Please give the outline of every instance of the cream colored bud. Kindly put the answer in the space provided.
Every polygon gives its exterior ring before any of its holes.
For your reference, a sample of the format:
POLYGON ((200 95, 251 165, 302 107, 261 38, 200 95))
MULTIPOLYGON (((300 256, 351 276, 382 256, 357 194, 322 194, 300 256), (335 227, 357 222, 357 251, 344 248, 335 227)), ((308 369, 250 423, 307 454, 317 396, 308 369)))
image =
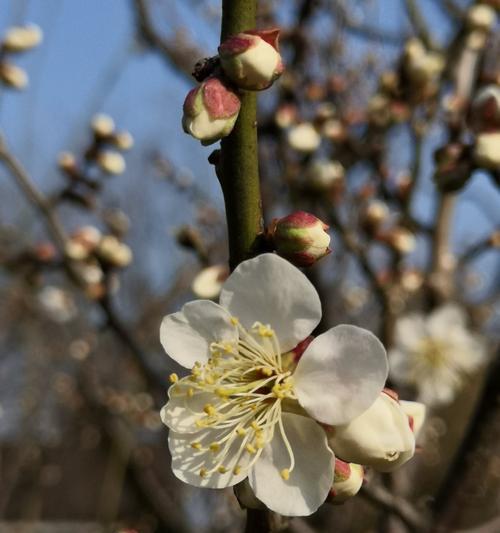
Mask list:
POLYGON ((95 134, 100 137, 107 137, 114 133, 115 128, 115 124, 112 118, 105 114, 96 114, 92 119, 91 123, 91 127, 95 134))
POLYGON ((134 140, 131 134, 127 131, 116 132, 113 141, 116 147, 120 150, 126 151, 131 149, 133 146, 134 140))
POLYGON ((69 258, 75 261, 81 261, 87 259, 89 255, 89 251, 87 247, 82 243, 76 240, 70 239, 65 246, 65 255, 69 258))
POLYGON ((21 68, 8 62, 4 62, 0 64, 0 80, 5 84, 13 88, 20 90, 24 89, 28 85, 29 79, 27 73, 21 68))
POLYGON ((424 45, 420 39, 416 38, 412 38, 405 43, 404 54, 408 60, 412 60, 419 59, 426 54, 426 50, 424 45))
POLYGON ((10 52, 19 52, 31 49, 39 45, 43 38, 42 30, 37 25, 31 24, 23 26, 17 26, 9 28, 5 34, 2 43, 3 48, 10 52))
POLYGON ((389 237, 389 241, 395 250, 402 254, 407 254, 411 252, 415 249, 416 245, 416 241, 415 237, 411 232, 404 228, 400 227, 396 227, 390 232, 389 237))
POLYGON ((282 105, 276 110, 274 118, 276 125, 280 128, 284 129, 290 127, 295 122, 297 115, 297 110, 296 106, 289 104, 282 105))
POLYGON ((306 175, 308 182, 311 186, 313 188, 319 191, 325 191, 329 190, 343 180, 345 174, 345 170, 341 163, 337 161, 332 161, 324 159, 320 159, 313 162, 306 171, 306 175))
POLYGON ((226 265, 214 265, 204 269, 196 275, 192 283, 191 288, 193 292, 198 298, 207 299, 214 299, 219 296, 223 283, 229 274, 228 269, 226 265))
POLYGON ((500 167, 500 132, 496 132, 492 133, 484 133, 477 135, 473 154, 475 163, 479 166, 486 169, 499 171, 500 167))
POLYGON ((97 248, 97 253, 101 260, 110 264, 118 268, 123 268, 129 265, 133 258, 131 249, 125 244, 121 242, 113 235, 106 235, 101 240, 97 248))
POLYGON ((88 225, 78 228, 72 235, 72 240, 81 244, 86 247, 89 251, 93 251, 101 240, 102 235, 99 229, 94 226, 88 225))
POLYGON ((334 482, 330 491, 327 501, 334 504, 339 504, 344 502, 358 493, 363 483, 364 473, 364 469, 361 465, 354 463, 347 463, 336 458, 335 460, 334 477, 334 482))
POLYGON ((107 173, 115 175, 121 174, 125 171, 126 167, 125 159, 120 153, 113 151, 108 150, 104 150, 99 153, 96 160, 101 169, 107 173))
POLYGON ((367 107, 368 120, 377 126, 382 127, 388 126, 392 119, 390 107, 391 100, 386 96, 382 94, 376 93, 369 99, 367 107))
POLYGON ((58 157, 58 165, 62 170, 67 171, 74 170, 76 167, 76 159, 74 155, 72 153, 68 152, 61 152, 58 157))
POLYGON ((413 432, 416 440, 420 432, 424 423, 426 415, 426 406, 422 403, 418 402, 408 401, 401 400, 399 403, 401 408, 409 418, 409 422, 410 428, 413 432))
POLYGON ((313 125, 312 123, 307 122, 292 127, 289 131, 287 137, 288 143, 293 149, 303 153, 311 153, 318 149, 321 142, 321 136, 313 125))
POLYGON ((377 226, 384 222, 388 218, 389 210, 387 206, 384 202, 377 200, 372 200, 366 207, 363 218, 368 224, 377 226))
POLYGON ((485 32, 490 32, 496 21, 496 14, 494 9, 490 6, 482 4, 475 4, 469 8, 466 18, 468 27, 472 30, 479 30, 485 32))
POLYGON ((333 428, 329 439, 330 445, 336 456, 342 457, 346 461, 370 466, 379 471, 388 472, 397 468, 413 457, 415 449, 415 437, 411 429, 408 417, 397 400, 382 392, 375 402, 363 413, 345 426, 338 426, 333 428))

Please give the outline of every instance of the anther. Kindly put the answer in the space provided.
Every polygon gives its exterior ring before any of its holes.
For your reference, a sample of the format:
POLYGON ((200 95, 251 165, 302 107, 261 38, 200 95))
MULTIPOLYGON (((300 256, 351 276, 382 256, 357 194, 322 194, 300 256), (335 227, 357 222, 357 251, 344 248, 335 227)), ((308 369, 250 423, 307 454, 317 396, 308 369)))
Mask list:
POLYGON ((233 470, 233 474, 235 475, 239 475, 240 474, 242 469, 240 465, 236 465, 233 470))
POLYGON ((241 437, 245 436, 247 432, 246 429, 239 427, 241 428, 237 428, 236 431, 237 435, 241 437))
POLYGON ((257 453, 255 447, 251 444, 247 444, 246 447, 245 447, 248 452, 248 453, 253 454, 257 453))
POLYGON ((210 444, 209 447, 210 450, 215 453, 215 452, 219 451, 220 447, 220 445, 218 443, 214 442, 210 444))
POLYGON ((227 469, 223 466, 219 466, 218 469, 217 469, 220 474, 224 474, 227 473, 227 469))
POLYGON ((168 378, 170 382, 171 383, 173 384, 178 382, 179 380, 179 378, 177 374, 175 373, 171 373, 168 378))
POLYGON ((193 449, 200 450, 202 448, 202 444, 199 442, 194 442, 190 444, 193 449))
POLYGON ((287 470, 286 468, 282 470, 281 469, 281 473, 280 471, 281 476, 284 480, 288 480, 290 476, 290 472, 288 468, 287 470))
POLYGON ((205 413, 209 416, 215 416, 217 412, 216 408, 212 405, 210 404, 206 404, 203 409, 205 413))
POLYGON ((200 477, 205 478, 207 476, 208 472, 206 468, 201 468, 199 472, 200 477))
POLYGON ((239 319, 236 317, 232 316, 230 319, 231 324, 236 326, 237 325, 239 324, 239 319))

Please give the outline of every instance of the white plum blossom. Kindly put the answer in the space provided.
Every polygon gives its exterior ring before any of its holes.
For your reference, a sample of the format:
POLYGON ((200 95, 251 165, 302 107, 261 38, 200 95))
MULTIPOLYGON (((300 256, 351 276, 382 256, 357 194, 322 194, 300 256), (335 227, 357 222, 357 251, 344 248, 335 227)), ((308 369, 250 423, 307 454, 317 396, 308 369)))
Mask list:
POLYGON ((450 404, 462 386, 465 376, 474 372, 485 362, 487 355, 486 347, 482 338, 467 329, 465 311, 456 304, 447 304, 438 308, 427 317, 420 314, 411 314, 401 318, 396 322, 394 347, 389 353, 391 378, 397 383, 414 385, 418 392, 418 400, 427 405, 450 404))
POLYGON ((314 287, 302 273, 285 260, 273 254, 264 254, 240 264, 224 283, 218 304, 204 299, 185 304, 181 311, 165 317, 160 328, 161 343, 172 359, 192 371, 183 379, 172 373, 168 401, 161 413, 163 422, 170 428, 169 443, 174 474, 183 481, 199 487, 221 488, 233 486, 246 479, 257 499, 275 512, 289 516, 311 514, 326 500, 334 480, 334 455, 328 443, 325 426, 345 425, 368 409, 379 396, 387 376, 388 366, 384 347, 372 333, 356 326, 339 325, 316 337, 307 347, 296 364, 292 350, 310 335, 321 319, 321 304, 314 287))

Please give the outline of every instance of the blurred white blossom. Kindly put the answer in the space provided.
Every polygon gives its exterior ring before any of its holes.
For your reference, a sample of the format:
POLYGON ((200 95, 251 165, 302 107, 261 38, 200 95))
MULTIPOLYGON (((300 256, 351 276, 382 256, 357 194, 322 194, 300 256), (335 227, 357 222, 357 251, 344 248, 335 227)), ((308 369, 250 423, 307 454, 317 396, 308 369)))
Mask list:
POLYGON ((450 403, 464 384, 464 377, 477 369, 485 362, 487 355, 486 346, 482 338, 467 329, 465 311, 456 304, 446 304, 432 312, 428 317, 416 313, 401 318, 396 323, 394 348, 389 352, 391 375, 395 382, 409 384, 417 387, 419 400, 428 405, 433 405, 450 403))

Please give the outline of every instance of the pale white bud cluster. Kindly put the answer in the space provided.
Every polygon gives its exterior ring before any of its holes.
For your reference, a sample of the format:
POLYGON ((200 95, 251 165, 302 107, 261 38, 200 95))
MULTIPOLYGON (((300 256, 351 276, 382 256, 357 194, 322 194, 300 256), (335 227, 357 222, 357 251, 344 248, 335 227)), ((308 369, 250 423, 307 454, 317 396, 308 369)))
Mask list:
POLYGON ((15 26, 8 28, 0 42, 0 82, 6 86, 14 89, 21 90, 28 86, 29 78, 25 70, 9 61, 8 55, 27 51, 37 47, 42 41, 43 37, 42 30, 36 25, 32 24, 28 24, 23 26, 15 26))

